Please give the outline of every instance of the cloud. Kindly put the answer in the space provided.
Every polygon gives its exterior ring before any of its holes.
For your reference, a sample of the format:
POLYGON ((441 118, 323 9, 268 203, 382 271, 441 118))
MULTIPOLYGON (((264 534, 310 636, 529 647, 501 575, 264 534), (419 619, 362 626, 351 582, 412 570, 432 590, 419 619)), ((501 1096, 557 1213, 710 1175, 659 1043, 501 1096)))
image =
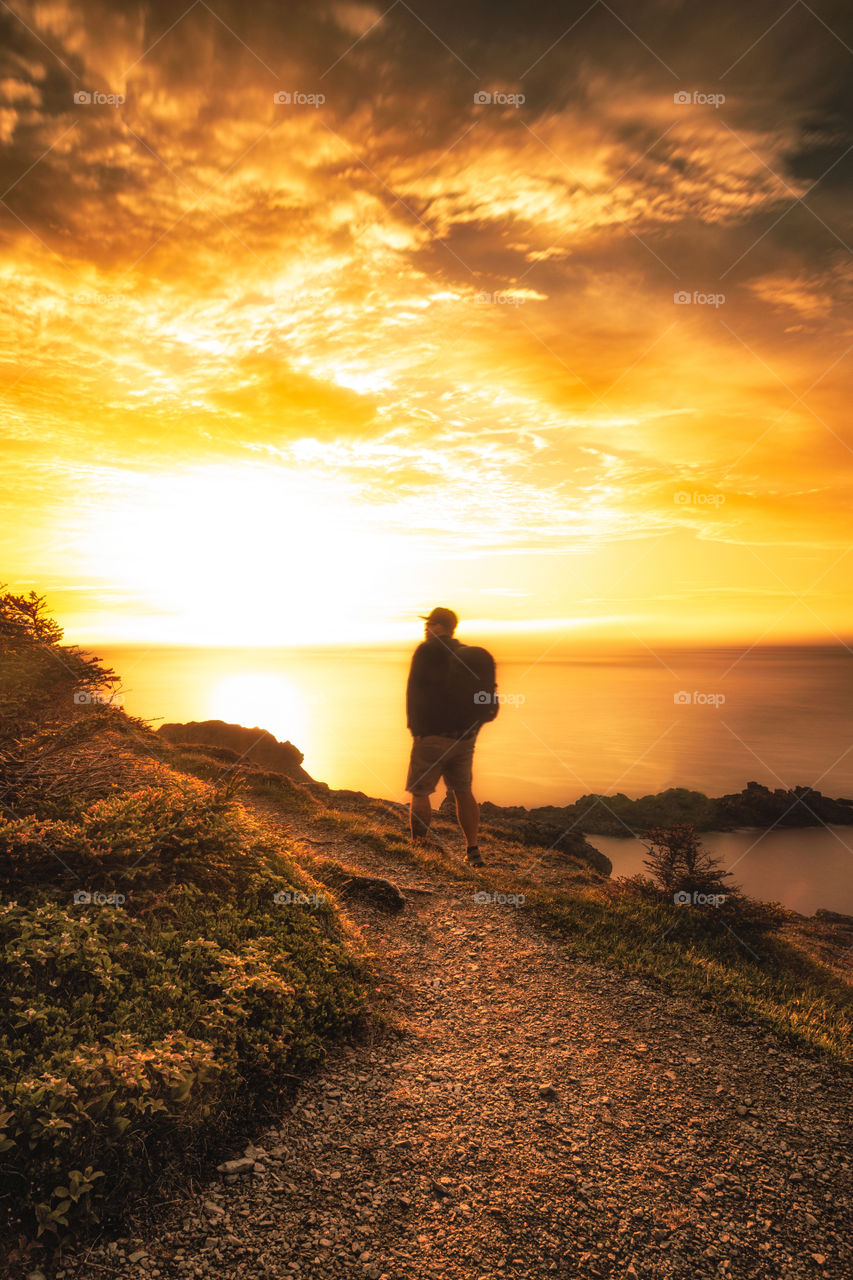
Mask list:
POLYGON ((666 0, 619 5, 399 4, 323 3, 308 7, 198 3, 182 14, 158 0, 147 6, 45 4, 0 14, 5 53, 0 68, 0 247, 4 435, 23 494, 36 502, 46 548, 70 510, 102 502, 107 474, 137 503, 156 477, 203 467, 264 465, 312 483, 343 476, 394 544, 494 559, 479 586, 508 607, 522 592, 563 617, 568 587, 504 580, 502 563, 518 549, 530 574, 530 553, 607 556, 656 537, 701 542, 731 581, 730 553, 742 547, 741 574, 751 572, 749 545, 834 549, 843 537, 847 494, 850 252, 845 244, 850 106, 836 87, 849 69, 838 6, 719 5, 709 13, 666 0), (675 507, 672 486, 726 494, 720 510, 675 507))

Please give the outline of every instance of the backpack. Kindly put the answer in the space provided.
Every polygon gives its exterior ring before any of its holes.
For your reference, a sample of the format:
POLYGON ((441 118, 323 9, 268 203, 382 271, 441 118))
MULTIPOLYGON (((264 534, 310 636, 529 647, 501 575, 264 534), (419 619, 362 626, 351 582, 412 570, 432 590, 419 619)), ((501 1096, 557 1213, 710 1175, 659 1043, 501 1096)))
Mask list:
POLYGON ((495 662, 491 654, 484 648, 460 644, 453 652, 450 663, 448 699, 455 719, 460 729, 476 724, 481 725, 493 721, 498 714, 499 704, 497 693, 495 662))

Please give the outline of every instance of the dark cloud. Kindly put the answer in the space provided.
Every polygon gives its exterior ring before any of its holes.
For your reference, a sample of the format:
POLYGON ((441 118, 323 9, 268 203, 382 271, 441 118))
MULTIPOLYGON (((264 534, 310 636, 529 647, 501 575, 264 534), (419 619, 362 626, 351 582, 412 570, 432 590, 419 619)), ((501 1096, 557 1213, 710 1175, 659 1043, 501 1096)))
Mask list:
MULTIPOLYGON (((672 92, 726 92, 723 120, 760 154, 748 177, 758 188, 764 181, 760 135, 777 135, 782 180, 811 182, 840 159, 850 135, 850 98, 836 86, 849 82, 848 16, 838 4, 797 5, 780 19, 777 5, 703 7, 688 3, 566 5, 397 4, 359 40, 355 33, 382 10, 342 4, 247 6, 198 2, 181 18, 171 4, 69 6, 65 21, 34 6, 21 7, 22 23, 3 11, 7 134, 0 173, 3 188, 19 180, 7 199, 12 212, 59 251, 106 252, 124 236, 131 254, 141 241, 162 235, 181 211, 181 180, 196 193, 228 172, 265 128, 275 129, 258 154, 269 158, 277 138, 286 152, 325 125, 345 140, 357 156, 312 154, 301 162, 316 180, 315 198, 327 198, 337 182, 362 186, 387 207, 428 165, 441 170, 443 152, 457 144, 471 158, 498 142, 522 152, 526 166, 536 165, 524 136, 563 115, 567 129, 554 151, 571 166, 576 129, 608 153, 608 178, 632 166, 632 183, 666 189, 694 173, 701 161, 679 137, 693 108, 673 109, 672 92), (318 120, 274 111, 272 92, 279 87, 327 96, 318 120), (518 111, 478 110, 473 92, 484 87, 524 93, 527 101, 518 111), (115 206, 119 224, 92 244, 86 234, 97 203, 115 206), (126 95, 122 108, 73 103, 79 90, 126 95), (38 101, 12 101, 17 86, 24 86, 38 101), (56 150, 25 172, 52 143, 56 150), (659 141, 668 123, 676 135, 659 141)), ((850 166, 835 163, 815 199, 848 183, 850 166)), ((417 194, 406 201, 413 214, 428 220, 431 205, 417 194)), ((17 238, 22 226, 7 214, 5 232, 17 238)), ((566 173, 562 195, 570 202, 573 182, 566 173)))

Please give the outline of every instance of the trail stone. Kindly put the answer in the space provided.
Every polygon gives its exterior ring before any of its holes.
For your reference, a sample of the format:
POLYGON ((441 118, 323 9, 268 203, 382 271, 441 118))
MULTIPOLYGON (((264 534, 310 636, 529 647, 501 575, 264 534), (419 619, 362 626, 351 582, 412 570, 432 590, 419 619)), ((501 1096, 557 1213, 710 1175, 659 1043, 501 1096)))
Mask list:
POLYGON ((253 1158, 248 1156, 243 1156, 227 1161, 217 1166, 217 1171, 226 1175, 240 1175, 250 1172, 254 1168, 255 1162, 253 1158))

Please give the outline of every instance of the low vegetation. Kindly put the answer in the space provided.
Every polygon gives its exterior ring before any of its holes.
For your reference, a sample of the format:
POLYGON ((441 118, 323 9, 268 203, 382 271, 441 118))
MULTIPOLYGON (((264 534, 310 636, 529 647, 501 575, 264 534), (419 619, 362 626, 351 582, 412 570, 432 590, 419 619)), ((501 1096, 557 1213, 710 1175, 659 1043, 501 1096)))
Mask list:
POLYGON ((0 742, 0 1019, 0 1202, 19 1239, 3 1243, 23 1257, 32 1238, 55 1239, 118 1215, 138 1192, 164 1188, 196 1167, 321 1058, 327 1043, 357 1031, 370 1015, 371 973, 359 939, 339 914, 334 894, 302 868, 292 847, 264 832, 237 803, 233 781, 207 782, 177 772, 155 756, 147 729, 109 702, 116 679, 92 660, 63 645, 57 628, 45 620, 42 600, 0 595, 1 678, 5 716, 0 742))
POLYGON ((728 1020, 761 1026, 798 1049, 830 1058, 840 1064, 853 1065, 853 996, 850 986, 777 934, 789 915, 780 905, 753 900, 728 883, 729 875, 703 850, 691 824, 679 824, 670 828, 655 828, 650 834, 648 867, 652 875, 619 878, 580 888, 542 883, 540 877, 523 873, 502 887, 525 892, 525 904, 552 933, 575 953, 596 962, 663 985, 669 991, 692 998, 728 1020))
POLYGON ((733 932, 722 918, 711 916, 710 909, 657 903, 628 892, 608 895, 589 893, 571 895, 533 890, 527 902, 541 920, 577 954, 636 976, 661 982, 669 991, 689 997, 733 1022, 752 1022, 801 1050, 853 1066, 853 1003, 849 987, 788 943, 771 936, 750 943, 733 932))

